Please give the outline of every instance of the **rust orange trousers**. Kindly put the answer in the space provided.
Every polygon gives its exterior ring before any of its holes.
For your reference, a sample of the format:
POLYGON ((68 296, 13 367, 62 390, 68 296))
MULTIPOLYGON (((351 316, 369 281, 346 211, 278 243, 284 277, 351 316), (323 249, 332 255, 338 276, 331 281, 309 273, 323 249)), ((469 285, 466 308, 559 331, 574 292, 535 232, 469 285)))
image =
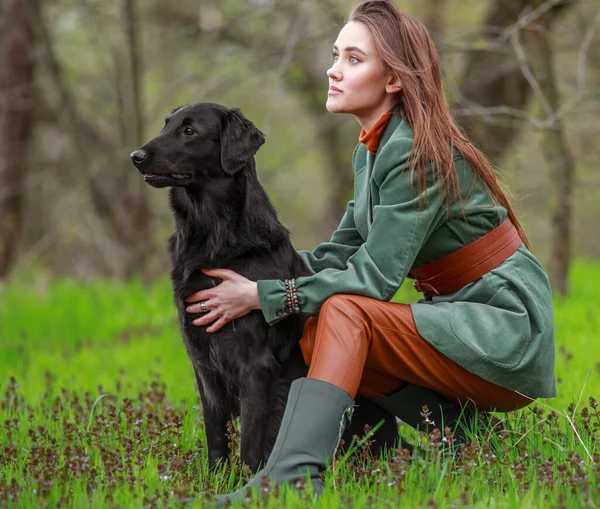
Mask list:
POLYGON ((410 383, 433 390, 445 397, 463 404, 474 404, 482 410, 510 411, 528 405, 531 399, 487 381, 463 368, 437 350, 418 334, 410 305, 380 301, 362 296, 338 294, 331 297, 323 304, 318 317, 311 317, 306 323, 300 344, 305 362, 309 368, 308 377, 331 383, 343 389, 354 398, 358 394, 371 399, 379 399, 390 395, 410 383))

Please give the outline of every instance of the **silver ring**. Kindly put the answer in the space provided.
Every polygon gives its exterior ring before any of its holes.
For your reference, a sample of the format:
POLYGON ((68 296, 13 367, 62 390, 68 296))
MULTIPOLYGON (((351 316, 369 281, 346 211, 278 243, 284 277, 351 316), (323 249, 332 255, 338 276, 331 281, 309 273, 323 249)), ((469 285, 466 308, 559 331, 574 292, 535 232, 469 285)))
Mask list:
POLYGON ((206 307, 206 301, 200 301, 199 305, 202 312, 206 312, 209 310, 206 307))

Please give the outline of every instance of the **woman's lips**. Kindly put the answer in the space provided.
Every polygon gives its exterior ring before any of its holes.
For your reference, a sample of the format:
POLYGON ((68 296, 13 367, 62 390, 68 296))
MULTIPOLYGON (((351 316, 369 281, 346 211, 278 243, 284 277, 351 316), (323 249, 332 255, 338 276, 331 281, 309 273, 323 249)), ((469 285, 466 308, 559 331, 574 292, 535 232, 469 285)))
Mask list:
POLYGON ((342 93, 343 92, 336 87, 332 86, 331 86, 329 90, 328 95, 338 95, 342 93))

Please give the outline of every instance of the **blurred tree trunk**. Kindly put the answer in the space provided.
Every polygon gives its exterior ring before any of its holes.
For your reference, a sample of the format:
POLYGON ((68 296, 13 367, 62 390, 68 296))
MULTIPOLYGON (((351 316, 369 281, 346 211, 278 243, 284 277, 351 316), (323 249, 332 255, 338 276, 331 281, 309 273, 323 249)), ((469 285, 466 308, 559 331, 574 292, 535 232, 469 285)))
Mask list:
POLYGON ((144 270, 149 251, 151 232, 151 216, 143 180, 133 167, 128 157, 129 153, 141 144, 142 133, 139 48, 134 6, 127 0, 123 0, 123 25, 125 29, 123 34, 126 44, 125 63, 116 65, 117 84, 117 97, 122 93, 124 103, 128 108, 122 121, 125 138, 105 139, 95 127, 80 114, 74 94, 66 84, 62 67, 55 54, 50 32, 41 8, 36 10, 36 19, 44 45, 46 62, 51 78, 60 98, 56 113, 57 120, 71 136, 74 149, 75 165, 84 176, 91 199, 91 204, 98 219, 98 226, 104 231, 92 233, 92 239, 105 238, 104 242, 97 241, 103 264, 101 271, 124 279, 144 270))
MULTIPOLYGON (((327 114, 325 109, 329 79, 325 71, 331 63, 329 52, 324 52, 322 47, 313 47, 309 50, 300 52, 295 57, 295 66, 289 66, 283 76, 288 85, 296 92, 313 116, 315 129, 324 148, 327 162, 324 170, 330 192, 330 196, 324 219, 318 225, 321 237, 328 238, 338 225, 345 211, 346 205, 352 194, 354 177, 351 164, 352 151, 358 140, 359 128, 357 124, 354 136, 348 134, 344 128, 344 121, 327 114), (323 121, 325 115, 327 115, 327 121, 323 121)), ((328 1, 321 4, 327 19, 325 25, 332 38, 336 38, 336 31, 340 29, 347 20, 348 10, 338 2, 328 1)), ((297 15, 290 18, 290 29, 304 19, 312 20, 310 4, 293 4, 297 15)))
POLYGON ((542 133, 541 146, 545 158, 556 186, 556 198, 553 216, 552 250, 550 264, 550 277, 553 288, 564 296, 568 293, 568 276, 571 259, 572 234, 571 227, 573 207, 572 208, 576 164, 567 142, 563 120, 558 114, 560 107, 560 98, 557 86, 558 78, 554 63, 554 57, 550 32, 554 15, 548 14, 539 18, 536 26, 528 31, 525 43, 532 73, 539 86, 538 101, 546 119, 546 124, 542 133))
POLYGON ((29 6, 26 0, 2 0, 0 4, 3 20, 0 24, 0 278, 6 277, 14 259, 22 217, 21 209, 25 172, 27 167, 25 163, 28 145, 32 134, 35 102, 34 83, 34 57, 35 35, 29 6))
MULTIPOLYGON (((461 124, 472 140, 486 155, 493 164, 500 164, 504 154, 516 139, 524 122, 522 118, 533 93, 519 50, 520 46, 519 38, 521 33, 526 34, 531 28, 527 22, 529 15, 534 23, 540 13, 547 15, 556 15, 570 4, 567 0, 494 0, 490 5, 480 36, 469 52, 459 88, 459 101, 461 109, 456 112, 461 124)), ((535 45, 541 43, 539 39, 533 39, 528 47, 535 52, 535 45)))
POLYGON ((126 35, 128 54, 130 90, 131 104, 129 116, 131 120, 132 136, 130 136, 136 146, 142 145, 144 141, 143 126, 142 103, 141 76, 141 59, 139 45, 139 35, 137 29, 136 13, 134 0, 124 0, 124 15, 126 27, 126 35))
MULTIPOLYGON (((319 50, 314 50, 298 55, 297 61, 298 67, 289 70, 283 76, 289 86, 294 89, 313 116, 315 125, 315 132, 318 132, 318 137, 324 146, 327 163, 324 171, 328 185, 330 196, 324 220, 320 222, 319 227, 322 236, 327 237, 335 230, 344 214, 347 202, 350 198, 353 184, 353 173, 351 165, 351 157, 353 145, 348 143, 348 138, 342 131, 342 126, 340 122, 323 122, 325 111, 324 105, 326 98, 328 79, 319 64, 323 53, 319 50)), ((357 136, 354 145, 358 141, 358 129, 357 136)))
POLYGON ((143 127, 142 70, 139 28, 141 24, 138 19, 137 10, 139 3, 134 0, 123 0, 123 13, 127 54, 124 67, 116 66, 116 72, 124 75, 126 85, 124 89, 125 107, 122 111, 125 116, 123 123, 127 128, 123 141, 125 146, 120 159, 124 173, 123 182, 126 192, 115 209, 116 216, 124 228, 117 229, 122 242, 130 247, 133 257, 128 257, 128 263, 125 269, 125 277, 143 269, 148 257, 152 225, 152 217, 147 195, 147 185, 132 165, 128 153, 145 143, 143 127))
POLYGON ((439 47, 441 41, 442 41, 446 26, 448 2, 448 0, 426 0, 424 5, 425 11, 423 22, 428 29, 436 47, 439 47))
MULTIPOLYGON (((500 35, 501 31, 514 24, 527 6, 532 4, 536 0, 493 0, 483 25, 481 40, 476 43, 480 49, 472 49, 467 57, 465 68, 459 88, 461 98, 460 103, 463 108, 476 111, 482 108, 504 107, 519 111, 526 107, 531 95, 531 90, 512 47, 510 39, 500 35)), ((515 139, 523 121, 509 115, 481 113, 482 114, 459 115, 461 124, 477 147, 483 150, 492 163, 497 164, 501 162, 503 155, 515 139)))

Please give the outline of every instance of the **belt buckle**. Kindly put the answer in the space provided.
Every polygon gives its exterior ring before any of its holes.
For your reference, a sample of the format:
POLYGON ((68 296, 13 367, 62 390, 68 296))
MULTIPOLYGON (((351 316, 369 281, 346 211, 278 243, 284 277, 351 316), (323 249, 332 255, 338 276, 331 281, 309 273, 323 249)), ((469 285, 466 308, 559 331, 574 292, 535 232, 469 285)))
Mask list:
POLYGON ((434 295, 440 295, 440 293, 434 286, 429 283, 416 280, 413 284, 413 285, 417 291, 424 294, 429 296, 434 295))

